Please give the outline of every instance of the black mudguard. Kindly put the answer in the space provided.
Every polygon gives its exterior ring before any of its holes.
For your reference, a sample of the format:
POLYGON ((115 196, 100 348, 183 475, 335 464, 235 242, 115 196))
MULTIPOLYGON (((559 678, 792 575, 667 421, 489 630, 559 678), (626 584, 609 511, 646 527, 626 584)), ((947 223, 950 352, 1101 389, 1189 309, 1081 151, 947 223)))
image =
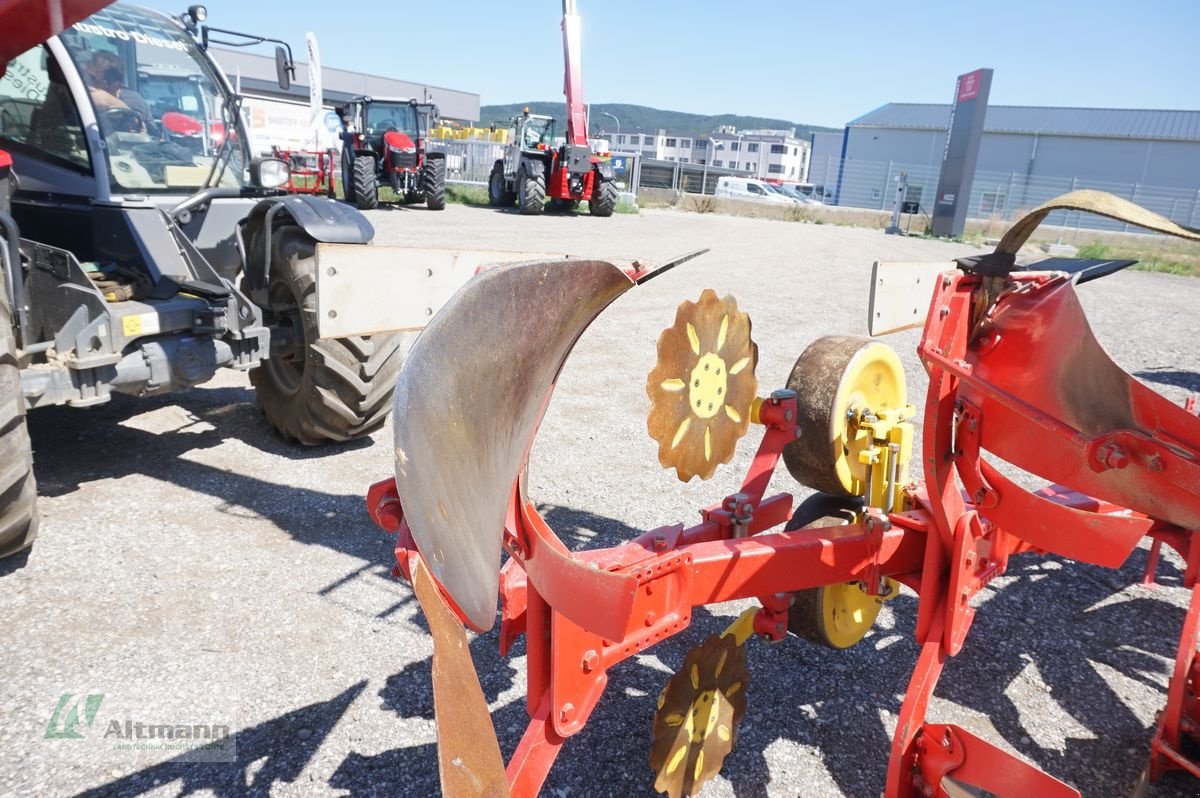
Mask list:
POLYGON ((264 199, 257 204, 240 224, 238 234, 242 252, 243 268, 253 288, 264 288, 272 267, 269 261, 271 232, 282 224, 294 223, 317 242, 353 244, 369 244, 374 237, 374 228, 362 213, 350 206, 328 198, 310 195, 291 195, 264 199), (257 238, 262 248, 251 251, 257 238), (261 231, 266 233, 260 239, 257 234, 261 231))

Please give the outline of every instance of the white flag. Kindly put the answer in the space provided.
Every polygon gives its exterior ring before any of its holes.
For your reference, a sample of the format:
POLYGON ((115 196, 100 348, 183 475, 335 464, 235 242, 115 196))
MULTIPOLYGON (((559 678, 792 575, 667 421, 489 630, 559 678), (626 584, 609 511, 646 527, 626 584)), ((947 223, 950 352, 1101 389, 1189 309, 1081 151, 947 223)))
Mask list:
POLYGON ((310 117, 310 124, 317 148, 324 148, 329 133, 324 119, 320 56, 316 37, 313 32, 307 32, 306 41, 308 57, 308 77, 310 117))

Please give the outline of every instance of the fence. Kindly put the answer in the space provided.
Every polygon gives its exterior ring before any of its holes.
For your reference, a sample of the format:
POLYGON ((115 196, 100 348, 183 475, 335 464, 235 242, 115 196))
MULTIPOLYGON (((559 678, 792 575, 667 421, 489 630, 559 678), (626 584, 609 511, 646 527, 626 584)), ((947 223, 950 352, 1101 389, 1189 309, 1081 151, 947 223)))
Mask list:
MULTIPOLYGON (((1031 208, 1066 192, 1086 188, 1103 190, 1132 201, 1190 228, 1200 226, 1200 187, 1187 189, 1132 183, 1114 183, 1074 177, 1041 177, 1009 172, 977 171, 968 203, 969 218, 1013 221, 1031 208)), ((930 165, 848 160, 831 157, 810 164, 808 181, 818 187, 812 195, 828 204, 889 211, 895 198, 896 179, 903 173, 908 184, 906 199, 917 202, 926 215, 931 214, 939 171, 930 165)), ((635 193, 642 188, 665 189, 697 194, 713 194, 720 176, 754 176, 749 172, 689 163, 643 159, 624 153, 614 153, 614 159, 624 159, 629 165, 617 178, 635 193)), ((448 182, 486 186, 494 162, 503 157, 504 145, 494 141, 430 139, 429 149, 446 153, 448 182)), ((1047 225, 1127 232, 1129 225, 1079 212, 1056 211, 1049 216, 1047 225)))
POLYGON ((453 183, 480 185, 487 185, 490 172, 496 160, 503 158, 505 145, 497 142, 482 140, 430 139, 428 147, 431 152, 441 152, 446 153, 447 181, 453 183))
MULTIPOLYGON (((1200 188, 1180 188, 1133 183, 1118 183, 1075 177, 1032 176, 1015 172, 981 171, 975 173, 968 206, 968 218, 1013 221, 1029 210, 1057 196, 1078 189, 1099 189, 1124 198, 1186 226, 1200 225, 1200 188)), ((904 172, 908 188, 905 199, 918 202, 924 213, 931 214, 939 170, 927 165, 849 160, 842 164, 839 159, 829 158, 827 163, 810 165, 810 181, 823 183, 833 195, 829 201, 842 206, 890 210, 895 197, 896 179, 904 172)), ((1116 231, 1135 229, 1123 223, 1079 212, 1056 211, 1048 217, 1047 224, 1061 227, 1116 231)))

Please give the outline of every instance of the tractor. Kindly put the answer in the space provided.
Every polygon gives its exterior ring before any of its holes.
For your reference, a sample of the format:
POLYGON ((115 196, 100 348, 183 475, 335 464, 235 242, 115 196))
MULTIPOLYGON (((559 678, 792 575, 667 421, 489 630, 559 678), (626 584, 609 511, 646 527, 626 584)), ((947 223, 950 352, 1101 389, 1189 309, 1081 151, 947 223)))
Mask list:
MULTIPOLYGON (((106 403, 117 393, 140 398, 185 390, 211 379, 220 367, 247 372, 266 420, 287 441, 310 446, 361 438, 383 426, 403 354, 401 328, 418 329, 439 304, 432 279, 435 253, 414 254, 407 265, 403 249, 370 246, 375 231, 361 212, 325 197, 288 195, 288 165, 279 159, 251 158, 239 97, 209 53, 207 44, 275 41, 207 26, 202 5, 177 16, 102 0, 63 0, 50 15, 39 0, 19 0, 0 6, 0 11, 0 256, 0 557, 22 552, 32 543, 39 522, 26 411, 56 404, 82 408, 106 403)), ((281 88, 292 70, 290 48, 276 49, 281 88)))
POLYGON ((555 118, 530 114, 528 108, 511 120, 509 140, 502 159, 496 161, 489 177, 489 203, 496 207, 511 207, 515 201, 522 215, 541 215, 545 209, 548 196, 554 209, 570 209, 582 201, 589 202, 589 211, 593 216, 610 217, 618 202, 618 190, 610 162, 593 155, 586 136, 587 128, 580 69, 580 19, 575 12, 575 0, 563 0, 563 32, 567 118, 565 142, 555 148, 555 118))
POLYGON ((429 210, 444 210, 446 173, 445 153, 428 151, 429 131, 438 114, 436 105, 409 99, 381 98, 360 95, 336 111, 345 122, 345 130, 342 134, 342 171, 345 200, 362 210, 375 209, 379 204, 380 185, 392 189, 398 203, 425 203, 429 210))

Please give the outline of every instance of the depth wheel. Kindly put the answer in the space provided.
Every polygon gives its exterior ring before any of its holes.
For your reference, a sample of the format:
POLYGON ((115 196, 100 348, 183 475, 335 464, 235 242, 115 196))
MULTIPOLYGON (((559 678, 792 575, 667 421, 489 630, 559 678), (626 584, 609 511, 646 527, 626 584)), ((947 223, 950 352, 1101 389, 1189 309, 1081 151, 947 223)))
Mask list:
POLYGON ((798 357, 787 382, 787 387, 797 392, 798 424, 802 435, 783 449, 784 461, 791 475, 800 483, 819 491, 844 496, 861 496, 865 491, 867 466, 859 462, 858 454, 871 445, 870 435, 858 430, 850 416, 867 409, 877 412, 905 407, 906 402, 905 375, 898 356, 889 346, 869 339, 845 336, 830 336, 816 340, 798 357))

